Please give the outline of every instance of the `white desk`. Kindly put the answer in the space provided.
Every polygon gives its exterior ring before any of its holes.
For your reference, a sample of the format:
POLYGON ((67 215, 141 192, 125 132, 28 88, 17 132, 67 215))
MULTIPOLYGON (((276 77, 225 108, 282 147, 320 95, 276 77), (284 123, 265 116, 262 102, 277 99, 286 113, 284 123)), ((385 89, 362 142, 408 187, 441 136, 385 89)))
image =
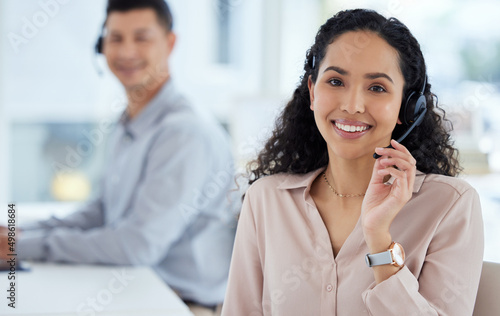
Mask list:
POLYGON ((188 308, 178 297, 150 268, 142 267, 124 267, 31 263, 31 272, 16 271, 16 309, 8 307, 8 284, 7 273, 0 271, 0 315, 47 316, 179 316, 192 316, 188 308))

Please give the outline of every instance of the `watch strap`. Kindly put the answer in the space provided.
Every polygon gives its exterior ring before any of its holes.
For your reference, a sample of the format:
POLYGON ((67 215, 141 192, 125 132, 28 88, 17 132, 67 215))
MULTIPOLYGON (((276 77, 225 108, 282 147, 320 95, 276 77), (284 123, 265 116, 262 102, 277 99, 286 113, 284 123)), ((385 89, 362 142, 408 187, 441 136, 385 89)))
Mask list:
POLYGON ((366 260, 366 264, 370 267, 381 265, 392 264, 393 261, 391 251, 389 250, 384 252, 373 254, 367 254, 365 258, 366 260))

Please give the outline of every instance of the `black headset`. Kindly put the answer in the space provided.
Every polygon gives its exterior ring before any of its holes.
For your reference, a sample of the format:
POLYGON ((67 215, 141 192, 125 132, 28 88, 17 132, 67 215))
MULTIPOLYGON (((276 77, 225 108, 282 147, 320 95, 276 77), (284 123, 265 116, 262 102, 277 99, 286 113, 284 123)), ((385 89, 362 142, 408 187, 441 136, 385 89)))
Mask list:
POLYGON ((95 53, 98 54, 102 54, 103 50, 104 32, 105 24, 103 24, 101 31, 101 33, 98 38, 95 45, 95 53))
POLYGON ((426 98, 424 94, 427 82, 426 75, 424 78, 424 83, 420 92, 412 91, 407 98, 405 103, 401 107, 399 117, 402 123, 407 126, 411 125, 419 126, 427 110, 427 103, 426 98))
POLYGON ((98 38, 95 45, 94 50, 95 54, 93 59, 93 63, 96 70, 99 75, 102 76, 104 73, 101 67, 100 67, 97 59, 97 55, 103 53, 103 47, 104 35, 103 37, 105 25, 104 24, 101 30, 101 33, 98 38))
MULTIPOLYGON (((427 111, 427 103, 426 98, 424 94, 427 82, 427 78, 428 77, 424 76, 424 83, 420 92, 412 91, 409 95, 406 100, 401 106, 399 117, 404 126, 408 126, 408 129, 396 140, 399 144, 404 140, 415 127, 420 125, 424 118, 427 111)), ((381 156, 375 153, 372 155, 376 159, 380 158, 381 156)), ((385 148, 393 148, 391 144, 385 148)))

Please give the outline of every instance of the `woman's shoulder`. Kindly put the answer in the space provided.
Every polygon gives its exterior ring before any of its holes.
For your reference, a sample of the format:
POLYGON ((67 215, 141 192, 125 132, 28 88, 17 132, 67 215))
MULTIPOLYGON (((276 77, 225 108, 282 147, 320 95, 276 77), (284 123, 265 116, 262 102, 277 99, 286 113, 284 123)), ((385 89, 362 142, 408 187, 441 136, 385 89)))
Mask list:
POLYGON ((465 179, 455 177, 437 174, 425 174, 425 178, 423 180, 423 186, 427 188, 432 190, 443 191, 449 191, 457 193, 459 195, 463 195, 466 191, 471 191, 475 192, 475 190, 465 179))
POLYGON ((264 191, 267 192, 270 190, 278 188, 281 184, 285 182, 291 178, 296 177, 296 175, 285 173, 280 173, 278 174, 270 175, 262 177, 258 179, 251 184, 247 192, 260 192, 264 191))
POLYGON ((259 192, 264 191, 268 192, 269 190, 278 189, 292 189, 296 188, 307 187, 314 179, 318 175, 319 169, 307 173, 301 174, 284 173, 280 173, 262 177, 257 180, 252 184, 248 190, 248 192, 253 192, 257 191, 259 192))

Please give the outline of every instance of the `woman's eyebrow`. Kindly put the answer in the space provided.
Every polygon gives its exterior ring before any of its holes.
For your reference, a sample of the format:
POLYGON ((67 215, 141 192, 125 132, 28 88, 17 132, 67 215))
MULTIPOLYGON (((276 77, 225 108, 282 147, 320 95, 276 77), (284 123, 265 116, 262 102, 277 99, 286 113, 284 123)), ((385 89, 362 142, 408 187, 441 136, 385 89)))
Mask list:
POLYGON ((365 78, 370 79, 385 78, 389 80, 390 82, 394 84, 394 82, 390 76, 384 73, 376 72, 378 73, 369 73, 365 75, 365 78))
MULTIPOLYGON (((374 73, 369 73, 365 74, 364 78, 370 79, 385 78, 389 80, 390 82, 394 84, 394 82, 390 76, 385 73, 380 72, 376 72, 374 73)), ((328 71, 334 71, 342 75, 349 75, 348 71, 340 67, 336 66, 328 66, 324 71, 324 73, 328 71)))
POLYGON ((348 71, 343 69, 343 68, 335 66, 328 66, 324 71, 324 73, 328 71, 335 71, 340 74, 343 75, 348 75, 349 73, 348 71))

